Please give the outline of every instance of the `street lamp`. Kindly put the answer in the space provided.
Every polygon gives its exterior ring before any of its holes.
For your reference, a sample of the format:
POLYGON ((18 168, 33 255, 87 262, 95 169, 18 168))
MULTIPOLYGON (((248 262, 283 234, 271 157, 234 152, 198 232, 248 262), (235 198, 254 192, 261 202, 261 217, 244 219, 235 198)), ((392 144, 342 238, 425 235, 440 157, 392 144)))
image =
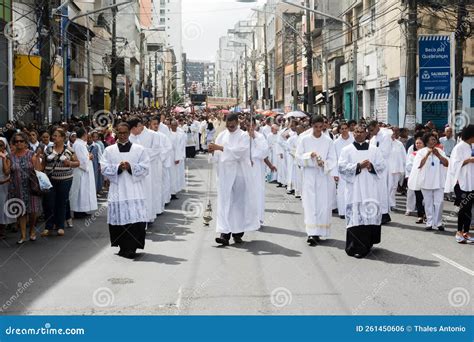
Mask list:
MULTIPOLYGON (((358 48, 357 39, 354 39, 353 42, 353 87, 352 110, 352 114, 354 119, 358 120, 357 105, 357 52, 358 48)), ((315 10, 304 6, 289 2, 286 0, 282 0, 283 3, 305 10, 309 12, 312 12, 321 16, 326 17, 339 22, 347 26, 352 32, 355 26, 351 23, 342 19, 327 13, 315 10)), ((326 90, 329 92, 329 89, 326 90)))

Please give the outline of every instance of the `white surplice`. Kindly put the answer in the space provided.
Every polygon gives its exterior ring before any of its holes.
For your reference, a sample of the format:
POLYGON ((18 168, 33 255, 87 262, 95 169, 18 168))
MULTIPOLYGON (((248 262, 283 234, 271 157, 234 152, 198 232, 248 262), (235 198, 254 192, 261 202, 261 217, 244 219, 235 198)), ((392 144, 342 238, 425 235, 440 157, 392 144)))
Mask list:
POLYGON ((252 180, 252 174, 250 156, 250 138, 248 134, 238 129, 232 133, 226 130, 219 134, 216 140, 216 144, 224 146, 224 151, 215 151, 210 161, 216 164, 217 176, 217 216, 216 229, 218 233, 238 233, 258 230, 260 226, 258 209, 256 205, 257 193, 252 180))
POLYGON ((183 189, 183 184, 181 166, 184 166, 185 156, 185 141, 183 138, 184 134, 179 132, 170 132, 170 139, 173 153, 171 172, 171 194, 176 194, 183 189), (175 163, 178 162, 178 164, 175 163))
POLYGON ((129 139, 132 144, 138 144, 144 148, 148 156, 150 164, 150 172, 148 172, 145 178, 145 192, 147 215, 147 222, 154 222, 159 211, 157 211, 161 206, 160 186, 160 182, 154 179, 154 177, 159 177, 160 170, 159 159, 161 156, 161 149, 162 145, 157 132, 144 128, 141 134, 137 135, 131 134, 129 139))
POLYGON ((296 152, 298 140, 298 134, 294 134, 287 140, 287 191, 296 190, 296 171, 297 165, 296 156, 296 152))
POLYGON ((278 171, 277 176, 277 180, 279 184, 287 185, 287 139, 286 134, 288 131, 287 129, 283 129, 278 133, 278 137, 276 147, 277 158, 276 167, 278 171))
POLYGON ((452 150, 448 168, 444 191, 447 193, 453 192, 456 184, 459 183, 460 189, 465 192, 470 192, 474 190, 474 163, 470 163, 463 166, 464 161, 468 159, 472 156, 473 147, 469 144, 461 140, 452 150))
POLYGON ((150 166, 150 160, 145 149, 137 144, 132 144, 130 152, 120 153, 117 143, 106 148, 100 162, 102 174, 110 180, 110 186, 108 194, 108 212, 107 223, 111 225, 125 225, 149 221, 147 210, 146 200, 146 178, 149 174, 150 166), (119 174, 119 166, 122 161, 127 161, 131 167, 131 175, 128 171, 124 171, 119 174))
POLYGON ((381 128, 376 136, 372 137, 370 144, 375 146, 379 148, 382 154, 385 161, 386 165, 383 172, 378 179, 378 189, 380 193, 380 199, 382 214, 388 214, 390 209, 389 196, 389 170, 388 166, 390 162, 390 157, 392 149, 392 138, 393 132, 388 129, 381 128))
POLYGON ((74 212, 90 212, 98 209, 96 193, 96 188, 93 164, 89 157, 89 153, 87 147, 87 142, 81 139, 77 139, 73 145, 73 149, 80 164, 79 167, 75 168, 73 172, 73 180, 69 196, 70 202, 70 209, 74 212))
POLYGON ((346 183, 345 192, 345 199, 346 207, 345 211, 346 223, 347 228, 372 225, 381 226, 382 214, 380 199, 380 193, 374 185, 378 182, 379 178, 383 176, 386 164, 380 150, 373 145, 368 146, 368 149, 362 150, 358 150, 353 143, 343 148, 338 161, 338 169, 340 177, 344 179, 346 183), (372 164, 376 174, 370 172, 366 169, 361 170, 357 175, 357 165, 365 160, 369 160, 372 164))
POLYGON ((404 146, 402 142, 398 140, 392 140, 392 149, 390 157, 389 168, 389 191, 390 207, 396 207, 396 193, 398 186, 404 179, 404 175, 406 163, 406 151, 404 146))
MULTIPOLYGON (((336 195, 338 214, 340 216, 345 216, 345 208, 346 204, 345 197, 346 182, 344 178, 341 178, 337 167, 332 175, 339 177, 339 180, 337 186, 336 195)), ((349 136, 346 140, 341 136, 335 140, 335 146, 336 156, 337 160, 339 160, 343 148, 347 146, 353 144, 354 140, 353 136, 349 135, 349 136)))
MULTIPOLYGON (((267 137, 267 141, 269 148, 269 160, 276 168, 277 166, 278 157, 277 152, 277 146, 278 134, 274 134, 270 132, 268 136, 267 137)), ((268 176, 267 180, 270 182, 276 181, 277 179, 277 175, 278 171, 276 172, 271 172, 271 171, 267 166, 266 171, 268 176)))
POLYGON ((330 233, 332 213, 331 203, 330 184, 333 180, 332 171, 337 165, 336 155, 333 140, 325 135, 317 138, 312 134, 308 134, 301 138, 297 150, 296 155, 303 169, 303 190, 302 197, 304 212, 304 218, 305 226, 308 236, 330 237, 330 233), (323 167, 319 166, 316 159, 310 157, 313 152, 317 153, 325 163, 323 167))
POLYGON ((257 194, 257 200, 258 210, 260 222, 262 225, 264 222, 265 210, 265 166, 264 159, 268 157, 269 150, 267 141, 262 133, 255 132, 255 139, 252 139, 251 156, 252 154, 252 178, 257 194))

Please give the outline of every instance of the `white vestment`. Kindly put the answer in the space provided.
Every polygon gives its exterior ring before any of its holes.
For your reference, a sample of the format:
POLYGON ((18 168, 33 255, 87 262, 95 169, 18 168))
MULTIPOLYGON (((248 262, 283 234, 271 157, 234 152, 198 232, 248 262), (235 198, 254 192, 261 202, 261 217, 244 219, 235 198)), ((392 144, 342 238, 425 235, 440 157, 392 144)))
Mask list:
POLYGON ((287 130, 283 130, 278 133, 278 137, 276 146, 277 160, 276 167, 278 171, 277 176, 277 180, 279 184, 287 185, 287 135, 287 130))
POLYGON ((389 166, 389 191, 390 207, 396 207, 396 193, 398 186, 403 182, 406 163, 406 151, 404 146, 402 142, 398 140, 392 140, 392 149, 390 157, 389 166))
POLYGON ((137 144, 144 148, 150 163, 150 172, 148 172, 144 180, 145 184, 145 194, 147 214, 147 222, 154 222, 156 218, 156 215, 160 213, 159 208, 161 207, 160 188, 160 182, 153 177, 159 177, 160 167, 161 145, 160 139, 157 132, 144 128, 141 134, 134 136, 136 135, 131 134, 129 139, 133 144, 137 144))
MULTIPOLYGON (((277 166, 278 159, 277 150, 277 146, 278 134, 276 134, 270 133, 267 137, 267 141, 269 148, 269 160, 276 168, 277 166)), ((278 171, 276 172, 271 172, 271 170, 267 167, 266 171, 267 173, 267 179, 270 183, 277 180, 277 175, 278 171)))
POLYGON ((89 158, 89 153, 87 147, 87 142, 81 139, 77 139, 74 144, 73 148, 77 158, 80 163, 79 167, 74 169, 73 174, 73 180, 70 192, 70 209, 74 212, 90 212, 98 209, 96 193, 96 189, 94 171, 92 162, 89 158))
POLYGON ((252 139, 251 155, 252 155, 252 178, 257 195, 256 200, 258 208, 259 218, 261 225, 264 221, 265 211, 265 166, 264 159, 268 157, 269 147, 268 149, 268 144, 263 134, 255 132, 255 139, 252 139))
POLYGON ((297 149, 296 155, 303 169, 303 192, 302 197, 304 212, 304 220, 308 236, 312 236, 329 237, 330 231, 332 214, 330 190, 330 182, 333 181, 332 172, 333 168, 337 165, 336 155, 333 141, 324 134, 318 139, 312 134, 302 137, 297 149), (323 167, 319 166, 316 159, 311 157, 312 152, 318 153, 324 163, 323 167))
POLYGON ((136 144, 132 144, 130 152, 120 153, 117 143, 106 148, 101 160, 101 171, 110 181, 110 186, 108 196, 108 212, 107 223, 111 225, 125 225, 149 221, 146 202, 146 177, 148 176, 150 168, 150 161, 147 153, 144 148, 136 144), (119 174, 119 166, 122 161, 127 161, 131 167, 131 175, 128 171, 124 171, 119 174))
MULTIPOLYGON (((346 205, 345 196, 346 182, 344 178, 341 178, 337 167, 332 175, 339 177, 339 180, 337 184, 337 189, 336 194, 338 214, 340 216, 345 216, 345 209, 346 205)), ((349 135, 348 139, 345 139, 341 136, 335 140, 335 147, 336 155, 338 162, 341 155, 342 149, 347 146, 353 144, 354 140, 353 136, 349 135)))
POLYGON ((287 156, 287 191, 296 190, 296 170, 298 164, 296 160, 296 152, 298 140, 298 134, 294 134, 287 140, 287 149, 288 147, 287 156))
POLYGON ((181 166, 184 166, 185 156, 185 141, 183 138, 184 134, 179 132, 171 132, 170 137, 172 148, 173 154, 171 172, 171 194, 176 194, 182 190, 183 186, 184 180, 181 179, 182 175, 181 166), (175 163, 178 162, 178 164, 175 163))
POLYGON ((389 184, 389 174, 388 167, 390 160, 390 156, 392 149, 392 138, 393 132, 388 129, 383 129, 381 128, 376 136, 372 137, 370 144, 375 146, 379 148, 382 154, 385 161, 386 165, 383 172, 378 179, 378 189, 380 192, 380 202, 381 206, 382 214, 388 214, 390 209, 389 200, 389 194, 388 190, 389 184))
POLYGON ((227 130, 223 131, 216 139, 216 144, 224 146, 224 151, 215 151, 211 161, 216 164, 217 174, 217 216, 216 229, 218 233, 238 233, 258 230, 260 226, 258 209, 256 204, 257 193, 252 180, 252 174, 250 156, 250 139, 249 135, 238 128, 233 134, 227 130))
POLYGON ((382 214, 380 202, 380 194, 375 185, 386 167, 385 161, 379 149, 372 145, 369 146, 368 143, 364 143, 367 149, 362 149, 358 150, 354 143, 343 148, 338 161, 338 169, 340 177, 344 179, 346 183, 345 192, 345 200, 346 206, 345 215, 347 228, 372 225, 381 226, 382 214), (369 160, 371 163, 375 172, 370 172, 366 169, 358 170, 357 165, 365 160, 369 160))

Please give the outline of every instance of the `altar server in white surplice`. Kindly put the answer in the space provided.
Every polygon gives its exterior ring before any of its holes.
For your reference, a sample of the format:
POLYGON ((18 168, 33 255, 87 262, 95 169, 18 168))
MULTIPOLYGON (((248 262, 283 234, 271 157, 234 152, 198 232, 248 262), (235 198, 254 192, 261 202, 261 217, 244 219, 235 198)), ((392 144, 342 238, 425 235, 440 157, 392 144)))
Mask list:
POLYGON ((387 166, 384 170, 382 176, 381 174, 378 180, 378 187, 380 194, 380 202, 382 214, 382 225, 391 222, 391 218, 389 214, 390 210, 389 197, 389 173, 388 166, 390 162, 390 157, 392 149, 392 136, 393 132, 391 130, 383 128, 383 129, 380 128, 378 122, 373 121, 368 124, 368 130, 372 137, 369 143, 379 148, 384 158, 385 162, 387 166))
POLYGON ((340 177, 344 179, 346 183, 345 191, 346 205, 346 213, 345 211, 347 229, 346 238, 346 253, 357 258, 362 258, 368 255, 373 245, 381 242, 381 226, 382 216, 380 202, 379 193, 374 185, 386 167, 385 161, 380 150, 375 145, 370 145, 366 140, 366 130, 361 126, 356 126, 354 132, 355 142, 343 148, 338 161, 338 166, 340 177))
POLYGON ((77 139, 73 145, 73 149, 76 155, 77 159, 80 163, 79 167, 75 168, 73 174, 73 180, 70 192, 70 209, 75 213, 75 217, 98 209, 97 201, 95 180, 93 164, 87 146, 87 131, 83 128, 79 128, 77 131, 77 139))
POLYGON ((135 258, 136 249, 144 249, 145 243, 145 232, 148 216, 146 202, 146 178, 149 174, 150 164, 148 155, 144 148, 137 144, 132 144, 129 140, 129 124, 121 123, 117 126, 118 138, 117 143, 106 148, 100 162, 102 174, 110 180, 110 186, 108 194, 108 215, 107 219, 112 247, 120 247, 119 255, 128 258, 135 258))
POLYGON ((322 134, 324 119, 320 115, 312 119, 313 132, 304 136, 299 143, 296 154, 303 169, 303 190, 302 197, 304 213, 304 221, 308 237, 307 243, 311 246, 316 246, 320 240, 320 237, 326 238, 330 236, 330 232, 332 215, 332 198, 330 192, 331 186, 330 182, 334 182, 332 171, 337 165, 336 155, 333 140, 327 136, 322 134))
MULTIPOLYGON (((148 156, 152 170, 158 167, 159 159, 161 156, 161 147, 160 140, 156 132, 148 129, 143 125, 140 118, 133 118, 128 121, 131 133, 129 139, 131 143, 140 145, 144 148, 148 156)), ((155 221, 157 213, 157 209, 156 205, 157 201, 160 201, 160 194, 154 186, 153 184, 157 181, 152 178, 156 171, 150 171, 145 178, 145 192, 147 215, 147 222, 151 224, 155 221)))
POLYGON ((252 175, 250 155, 250 136, 239 128, 238 116, 234 113, 227 116, 226 125, 227 129, 218 135, 215 144, 209 144, 209 152, 213 154, 211 161, 216 164, 217 174, 217 216, 216 229, 220 236, 216 238, 216 242, 225 246, 229 245, 231 235, 236 243, 241 243, 244 232, 259 230, 260 225, 258 207, 254 204, 258 195, 252 180, 252 175))
MULTIPOLYGON (((271 126, 271 130, 267 137, 267 142, 269 146, 269 160, 272 164, 277 165, 278 159, 277 149, 278 131, 278 127, 275 123, 271 126)), ((267 167, 267 178, 268 182, 273 183, 277 182, 277 172, 273 172, 269 169, 267 167)))
MULTIPOLYGON (((337 160, 339 160, 342 150, 345 147, 352 144, 354 141, 353 135, 349 134, 349 127, 348 123, 344 122, 339 125, 339 131, 340 135, 335 141, 335 148, 337 160)), ((337 204, 338 214, 340 218, 344 218, 345 214, 345 197, 346 181, 340 177, 337 167, 335 170, 335 174, 337 182, 337 204)))

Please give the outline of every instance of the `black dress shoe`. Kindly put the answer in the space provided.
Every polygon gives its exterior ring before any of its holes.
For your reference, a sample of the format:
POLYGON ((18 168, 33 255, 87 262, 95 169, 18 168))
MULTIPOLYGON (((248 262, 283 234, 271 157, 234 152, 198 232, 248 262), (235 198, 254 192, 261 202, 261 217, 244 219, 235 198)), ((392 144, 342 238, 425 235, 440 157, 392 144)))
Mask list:
POLYGON ((312 246, 313 247, 317 245, 320 240, 318 236, 309 236, 307 240, 307 244, 308 242, 309 246, 312 246))
POLYGON ((445 231, 445 229, 443 225, 442 225, 438 227, 438 230, 441 231, 445 231))
POLYGON ((279 183, 278 184, 277 188, 282 188, 283 186, 283 184, 279 183))
POLYGON ((390 222, 391 222, 391 218, 389 214, 383 214, 382 216, 382 220, 381 224, 384 225, 390 222))
POLYGON ((128 250, 124 253, 123 257, 127 258, 128 259, 134 259, 136 256, 136 251, 132 250, 128 250))
POLYGON ((345 217, 346 216, 342 215, 338 217, 341 219, 345 219, 345 217))
POLYGON ((171 195, 171 200, 176 200, 179 198, 175 195, 171 195))
POLYGON ((124 257, 125 255, 125 251, 121 249, 120 249, 118 253, 118 255, 124 257))
POLYGON ((239 244, 243 243, 242 237, 238 236, 233 236, 233 239, 235 243, 239 244))
POLYGON ((217 243, 224 246, 229 246, 229 240, 222 237, 218 237, 215 239, 216 243, 217 243))

